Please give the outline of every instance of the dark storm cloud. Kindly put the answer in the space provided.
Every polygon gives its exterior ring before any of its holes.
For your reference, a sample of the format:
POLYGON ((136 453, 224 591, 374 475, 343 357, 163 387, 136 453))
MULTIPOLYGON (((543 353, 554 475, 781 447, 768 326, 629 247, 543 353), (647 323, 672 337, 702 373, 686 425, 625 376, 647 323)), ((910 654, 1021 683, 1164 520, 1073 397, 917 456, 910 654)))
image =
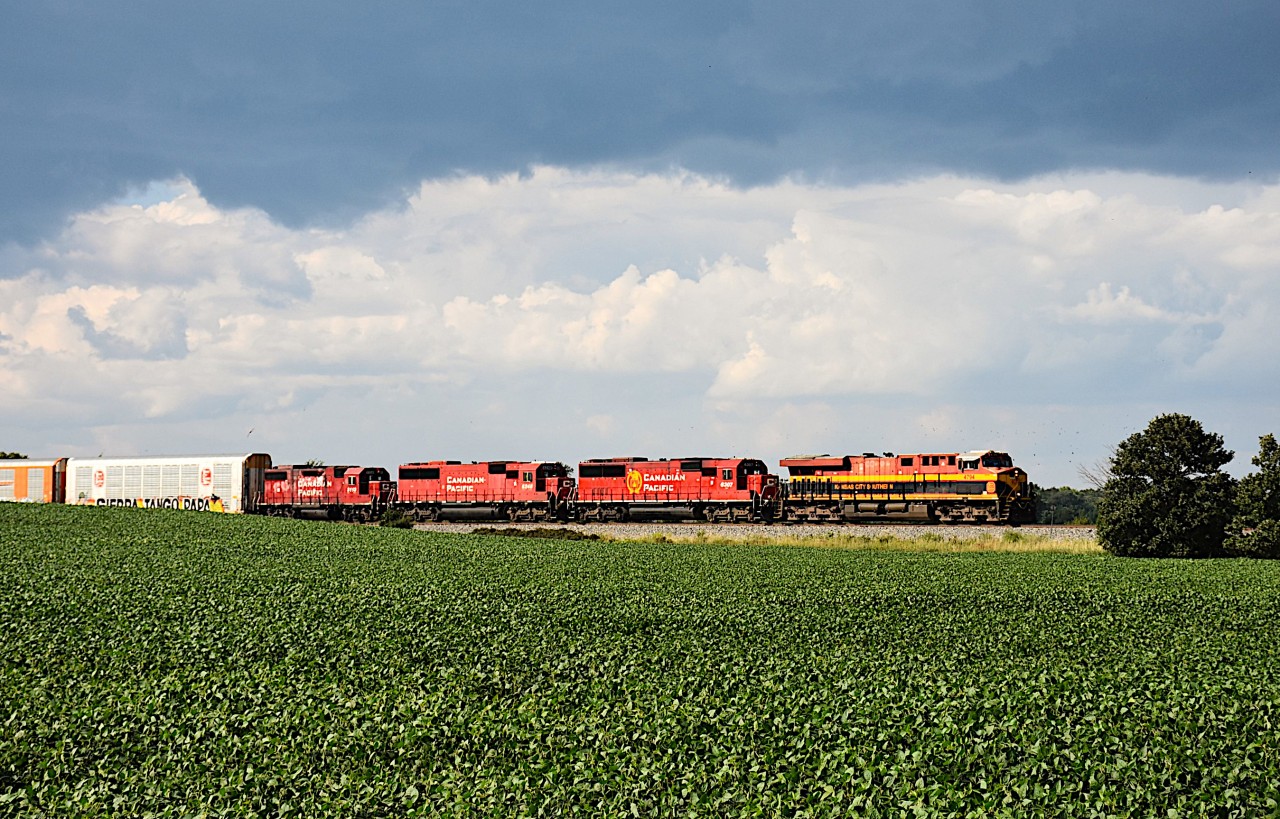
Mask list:
POLYGON ((1280 10, 1274 3, 939 3, 559 2, 552 4, 445 2, 267 4, 232 1, 198 6, 165 2, 43 2, 10 5, 0 37, 0 238, 33 239, 69 213, 150 181, 185 173, 218 205, 255 204, 288 223, 341 219, 392 200, 423 177, 462 171, 501 172, 537 164, 613 163, 651 168, 679 165, 752 184, 790 173, 847 180, 949 170, 1011 178, 1057 169, 1109 167, 1201 176, 1276 175, 1280 160, 1274 148, 1280 116, 1276 39, 1280 10))

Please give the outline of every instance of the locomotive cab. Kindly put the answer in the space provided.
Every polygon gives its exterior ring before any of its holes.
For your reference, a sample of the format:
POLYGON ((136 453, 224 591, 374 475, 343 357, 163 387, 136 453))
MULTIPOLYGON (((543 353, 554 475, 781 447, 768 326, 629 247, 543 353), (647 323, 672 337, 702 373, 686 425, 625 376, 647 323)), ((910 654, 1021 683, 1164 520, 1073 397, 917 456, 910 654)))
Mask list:
POLYGON ((964 454, 959 456, 959 471, 977 471, 981 468, 988 470, 996 470, 1013 468, 1014 464, 1010 456, 1004 452, 986 451, 976 451, 964 454))
POLYGON ((522 476, 526 482, 532 477, 534 483, 533 490, 539 493, 545 493, 550 500, 558 504, 567 502, 572 498, 575 486, 575 480, 568 475, 569 469, 562 462, 538 464, 537 469, 531 474, 527 472, 522 476))
POLYGON ((385 503, 389 501, 394 493, 395 485, 387 469, 380 467, 364 467, 357 473, 352 473, 350 468, 337 467, 335 471, 340 470, 345 473, 345 492, 348 502, 356 501, 360 502, 385 503))
MULTIPOLYGON (((736 489, 741 492, 747 492, 767 502, 773 500, 779 492, 779 481, 777 475, 770 473, 768 468, 763 461, 752 459, 742 459, 736 469, 736 489)), ((727 469, 723 472, 730 473, 727 469)))
POLYGON ((986 486, 986 493, 996 497, 997 518, 1003 522, 1014 524, 1035 522, 1035 500, 1025 471, 1015 466, 1012 459, 1007 453, 990 450, 980 450, 962 454, 959 458, 959 468, 962 473, 986 473, 990 478, 986 486))

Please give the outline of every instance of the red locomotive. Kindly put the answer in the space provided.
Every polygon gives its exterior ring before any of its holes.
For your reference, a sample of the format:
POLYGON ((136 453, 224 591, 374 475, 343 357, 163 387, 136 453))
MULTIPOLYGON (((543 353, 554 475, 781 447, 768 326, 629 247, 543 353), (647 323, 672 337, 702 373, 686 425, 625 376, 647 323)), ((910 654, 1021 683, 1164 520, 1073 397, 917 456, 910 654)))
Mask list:
POLYGON ((255 511, 269 515, 364 522, 378 519, 386 512, 395 494, 395 485, 386 469, 380 467, 291 465, 277 465, 266 471, 262 498, 255 511))
POLYGON ((860 456, 798 456, 780 461, 790 474, 785 503, 788 521, 904 520, 956 523, 1030 523, 1035 521, 1035 507, 1026 473, 1005 453, 987 450, 964 453, 884 454, 865 453, 860 456))
POLYGON ((575 483, 566 466, 558 462, 525 462, 504 460, 483 462, 437 461, 407 463, 399 467, 396 507, 415 520, 477 519, 523 521, 562 521, 568 519, 575 483))
POLYGON ((748 458, 691 458, 654 460, 632 457, 588 460, 579 464, 577 496, 575 505, 576 519, 583 521, 619 521, 641 518, 665 518, 733 522, 769 522, 779 514, 779 482, 762 461, 748 458))

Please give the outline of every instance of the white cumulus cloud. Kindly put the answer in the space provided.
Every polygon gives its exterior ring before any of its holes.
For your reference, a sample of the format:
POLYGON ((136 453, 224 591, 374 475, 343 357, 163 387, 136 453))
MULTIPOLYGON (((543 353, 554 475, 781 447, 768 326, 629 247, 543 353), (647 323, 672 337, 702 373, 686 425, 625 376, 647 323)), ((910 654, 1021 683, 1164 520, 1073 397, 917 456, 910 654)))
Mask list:
MULTIPOLYGON (((1140 176, 1056 178, 1009 185, 952 176, 854 188, 787 182, 743 190, 688 173, 642 175, 543 167, 499 178, 463 177, 424 182, 399 208, 373 213, 342 229, 288 229, 254 210, 214 208, 188 180, 171 180, 164 202, 103 204, 35 248, 6 247, 0 261, 0 406, 19 432, 8 448, 144 449, 242 446, 241 430, 304 457, 325 457, 308 436, 353 428, 365 448, 390 460, 422 429, 425 441, 465 449, 476 442, 530 440, 568 460, 585 439, 618 436, 618 450, 664 443, 643 425, 665 428, 674 447, 742 449, 758 444, 785 451, 1003 445, 1037 449, 1036 425, 1019 419, 1078 403, 1081 417, 1096 419, 1097 395, 1106 394, 1113 418, 1147 420, 1155 396, 1224 413, 1236 389, 1248 408, 1237 422, 1242 429, 1277 403, 1275 358, 1271 316, 1280 308, 1280 195, 1269 187, 1225 189, 1140 176)), ((1105 452, 1114 429, 1090 420, 1088 451, 1105 452)))

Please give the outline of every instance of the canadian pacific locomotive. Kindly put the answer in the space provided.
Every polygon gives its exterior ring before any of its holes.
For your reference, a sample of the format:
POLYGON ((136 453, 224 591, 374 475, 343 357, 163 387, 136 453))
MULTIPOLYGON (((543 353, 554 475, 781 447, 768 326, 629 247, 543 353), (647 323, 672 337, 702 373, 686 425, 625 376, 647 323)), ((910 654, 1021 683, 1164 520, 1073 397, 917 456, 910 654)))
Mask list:
POLYGON ((781 516, 779 482, 762 461, 748 458, 690 458, 654 460, 632 457, 591 460, 581 463, 573 516, 580 521, 622 521, 641 518, 666 518, 728 522, 769 522, 781 516))
POLYGON ((273 467, 264 471, 260 499, 253 511, 261 514, 309 518, 369 522, 383 515, 395 498, 395 484, 384 467, 298 465, 273 467))
POLYGON ((655 459, 635 457, 586 460, 578 464, 576 479, 564 463, 513 461, 415 461, 400 465, 395 480, 386 468, 375 466, 274 465, 266 454, 148 458, 21 460, 0 461, 0 500, 177 508, 363 522, 377 520, 392 511, 417 521, 490 520, 534 522, 664 520, 755 523, 888 521, 1021 524, 1035 521, 1035 503, 1027 476, 1006 453, 987 450, 970 452, 790 457, 779 462, 789 471, 789 481, 782 481, 759 459, 698 457, 655 459))
POLYGON ((463 463, 459 461, 432 461, 405 464, 399 467, 397 490, 392 506, 417 521, 468 520, 549 521, 567 519, 571 516, 575 482, 564 464, 557 462, 533 462, 499 461, 463 463))

